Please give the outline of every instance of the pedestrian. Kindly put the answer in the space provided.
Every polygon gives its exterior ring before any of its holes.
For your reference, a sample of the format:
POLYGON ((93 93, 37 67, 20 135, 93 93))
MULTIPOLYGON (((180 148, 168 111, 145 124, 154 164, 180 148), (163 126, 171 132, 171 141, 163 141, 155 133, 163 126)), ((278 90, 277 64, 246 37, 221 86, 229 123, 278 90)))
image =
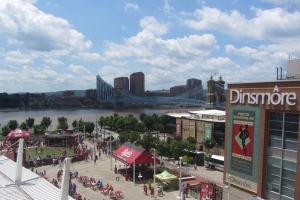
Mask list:
POLYGON ((195 172, 197 170, 197 166, 195 162, 194 166, 195 172))
POLYGON ((95 164, 96 164, 97 156, 95 154, 94 163, 95 164))

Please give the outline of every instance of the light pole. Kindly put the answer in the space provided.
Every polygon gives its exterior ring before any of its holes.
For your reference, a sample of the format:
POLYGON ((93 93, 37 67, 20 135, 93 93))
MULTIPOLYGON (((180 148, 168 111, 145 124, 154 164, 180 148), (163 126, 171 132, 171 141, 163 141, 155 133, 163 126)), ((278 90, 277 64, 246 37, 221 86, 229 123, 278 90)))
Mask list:
POLYGON ((112 169, 112 143, 111 139, 112 139, 110 135, 110 161, 111 171, 112 169))
POLYGON ((134 141, 133 144, 133 185, 135 185, 135 145, 136 141, 134 141))
POLYGON ((231 185, 230 187, 231 183, 231 175, 228 175, 228 185, 224 187, 228 190, 228 195, 227 200, 230 200, 230 189, 231 185))
POLYGON ((154 149, 154 175, 153 180, 154 194, 154 199, 156 199, 156 195, 155 191, 156 185, 156 176, 155 178, 156 170, 156 149, 154 149))
POLYGON ((182 157, 179 157, 180 161, 180 168, 179 166, 180 171, 179 186, 179 193, 178 197, 182 200, 183 200, 183 195, 181 194, 182 190, 181 186, 182 188, 181 182, 182 172, 182 168, 181 170, 182 166, 181 167, 182 163, 182 157))

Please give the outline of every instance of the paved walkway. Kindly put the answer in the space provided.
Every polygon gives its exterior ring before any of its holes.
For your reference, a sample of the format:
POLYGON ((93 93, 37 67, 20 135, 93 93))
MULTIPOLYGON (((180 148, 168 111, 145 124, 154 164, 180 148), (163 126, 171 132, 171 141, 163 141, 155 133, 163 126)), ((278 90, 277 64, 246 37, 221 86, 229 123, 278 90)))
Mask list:
MULTIPOLYGON (((113 158, 111 163, 111 159, 107 156, 101 154, 101 158, 97 160, 95 165, 93 160, 89 160, 88 162, 82 161, 71 164, 70 170, 73 172, 78 171, 80 175, 84 176, 93 177, 96 181, 100 180, 106 185, 107 183, 112 185, 115 191, 122 191, 124 194, 123 200, 153 199, 154 198, 143 194, 143 185, 145 180, 141 181, 137 181, 135 187, 132 181, 125 181, 124 176, 114 173, 115 158, 113 158), (119 179, 117 182, 117 178, 119 179)), ((183 166, 183 169, 191 174, 213 181, 219 184, 222 184, 222 180, 223 174, 222 172, 208 170, 204 167, 200 167, 198 166, 196 172, 192 166, 183 166)), ((72 179, 77 186, 77 192, 87 199, 92 200, 105 200, 110 199, 109 195, 105 195, 101 192, 99 190, 95 191, 88 187, 87 188, 83 187, 81 183, 77 179, 72 179)), ((58 166, 55 167, 51 166, 44 166, 36 168, 38 171, 42 171, 46 170, 47 176, 51 180, 56 177, 58 170, 62 168, 58 166)), ((171 200, 177 199, 178 191, 172 189, 168 191, 164 191, 164 195, 160 197, 156 197, 156 199, 160 199, 171 200)), ((174 161, 167 162, 167 158, 163 158, 165 165, 174 168, 178 168, 177 161, 173 162, 174 161)), ((93 147, 93 143, 85 142, 89 147, 93 147)), ((185 199, 194 199, 193 197, 189 197, 185 199)), ((116 164, 119 165, 120 161, 116 164)), ((61 182, 58 183, 61 185, 61 182)))

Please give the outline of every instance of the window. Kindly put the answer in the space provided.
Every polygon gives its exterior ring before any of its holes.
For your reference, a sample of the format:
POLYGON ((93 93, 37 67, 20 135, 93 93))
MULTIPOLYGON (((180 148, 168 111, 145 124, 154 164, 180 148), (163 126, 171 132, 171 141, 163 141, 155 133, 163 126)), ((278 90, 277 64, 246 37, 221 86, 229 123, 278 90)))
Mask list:
MULTIPOLYGON (((269 147, 278 149, 282 151, 297 151, 298 145, 298 136, 299 116, 298 114, 270 112, 269 115, 268 140, 268 145, 269 147)), ((294 198, 294 194, 296 173, 296 157, 295 161, 287 160, 283 160, 282 153, 277 155, 267 156, 267 161, 266 186, 266 190, 271 191, 274 193, 278 193, 278 200, 282 194, 287 197, 294 198)))

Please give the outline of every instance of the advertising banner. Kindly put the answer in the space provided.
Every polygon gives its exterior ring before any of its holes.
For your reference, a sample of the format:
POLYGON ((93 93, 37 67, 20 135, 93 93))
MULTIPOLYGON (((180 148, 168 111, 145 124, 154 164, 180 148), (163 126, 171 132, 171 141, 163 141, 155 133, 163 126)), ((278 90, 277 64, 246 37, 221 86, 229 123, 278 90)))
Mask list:
POLYGON ((252 176, 253 164, 252 166, 253 156, 253 138, 254 120, 255 112, 253 111, 246 111, 234 110, 233 113, 233 121, 232 144, 232 152, 231 169, 246 174, 250 176, 252 176))
POLYGON ((205 129, 204 127, 205 131, 205 137, 204 135, 205 138, 203 139, 211 139, 212 137, 212 124, 210 123, 205 123, 205 129))
POLYGON ((214 186, 209 183, 201 182, 201 187, 200 200, 207 200, 208 198, 211 199, 215 199, 215 190, 214 186))
POLYGON ((181 121, 182 123, 181 119, 177 118, 176 119, 176 136, 181 136, 181 121))
POLYGON ((195 121, 191 120, 190 121, 190 132, 189 137, 191 137, 195 138, 195 129, 196 131, 195 126, 195 121))

